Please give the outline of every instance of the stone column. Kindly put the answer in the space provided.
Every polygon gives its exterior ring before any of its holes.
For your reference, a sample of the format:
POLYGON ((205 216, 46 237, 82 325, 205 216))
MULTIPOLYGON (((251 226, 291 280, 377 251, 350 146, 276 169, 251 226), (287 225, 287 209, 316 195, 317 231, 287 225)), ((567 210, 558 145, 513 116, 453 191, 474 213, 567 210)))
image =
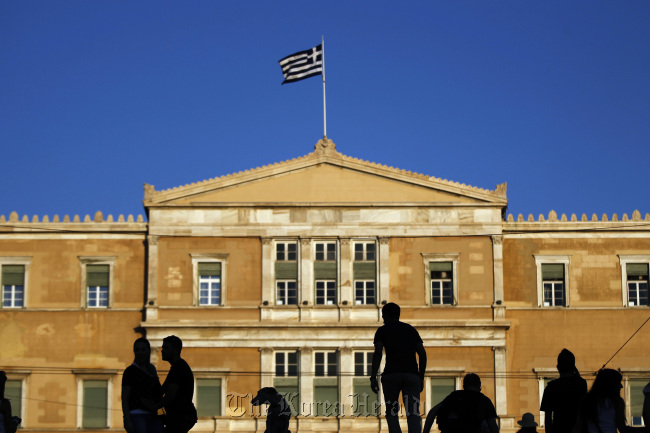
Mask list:
POLYGON ((503 235, 492 235, 493 251, 493 281, 494 285, 493 314, 493 321, 498 319, 503 320, 505 317, 504 290, 503 279, 503 235))
POLYGON ((498 415, 503 415, 507 414, 507 398, 506 375, 506 346, 501 346, 499 347, 493 347, 494 354, 495 390, 495 407, 498 415))
POLYGON ((390 302, 389 297, 389 244, 390 238, 384 237, 380 237, 379 242, 378 267, 379 269, 377 287, 378 285, 378 301, 380 305, 383 301, 390 302))
POLYGON ((158 304, 157 300, 158 296, 157 286, 158 266, 158 250, 159 236, 154 235, 147 236, 148 260, 147 289, 147 298, 145 320, 148 321, 155 321, 158 317, 158 304))
POLYGON ((313 404, 314 396, 314 388, 313 384, 314 378, 313 349, 310 347, 302 347, 299 352, 300 360, 300 373, 299 377, 300 403, 299 414, 302 416, 313 416, 314 408, 313 404))

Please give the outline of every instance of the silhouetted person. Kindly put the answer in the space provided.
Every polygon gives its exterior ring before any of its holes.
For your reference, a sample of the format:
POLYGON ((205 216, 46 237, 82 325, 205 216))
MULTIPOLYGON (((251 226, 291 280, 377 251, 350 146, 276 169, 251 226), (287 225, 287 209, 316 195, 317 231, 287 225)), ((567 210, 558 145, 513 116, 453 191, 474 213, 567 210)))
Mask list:
POLYGON ((266 428, 265 433, 290 433, 288 428, 291 414, 291 410, 288 404, 282 395, 280 395, 274 387, 266 387, 259 390, 257 394, 252 401, 252 406, 259 406, 263 404, 268 404, 269 406, 267 411, 266 428))
POLYGON ((540 410, 545 412, 545 429, 546 433, 570 433, 574 427, 580 406, 587 392, 587 383, 580 375, 575 364, 575 356, 568 349, 563 349, 559 354, 557 358, 557 369, 560 374, 560 378, 550 381, 544 391, 541 403, 540 410))
POLYGON ((424 377, 427 359, 422 340, 416 329, 410 325, 399 321, 400 313, 400 307, 394 303, 388 303, 382 307, 382 316, 385 324, 376 331, 374 339, 375 348, 372 361, 371 388, 377 394, 379 390, 377 376, 384 349, 386 353, 386 364, 381 380, 386 408, 386 419, 390 433, 401 433, 398 416, 399 410, 399 394, 402 393, 403 402, 406 414, 409 433, 421 433, 421 417, 419 411, 420 393, 423 389, 424 377), (416 353, 419 359, 419 368, 416 358, 416 353))
POLYGON ((151 350, 149 341, 145 338, 138 338, 133 344, 134 362, 124 370, 122 382, 122 407, 124 419, 124 427, 127 433, 163 433, 163 424, 158 414, 158 409, 163 408, 162 395, 162 389, 155 366, 150 363, 150 356, 151 350))
POLYGON ((481 393, 481 381, 478 375, 471 373, 467 373, 463 380, 463 390, 458 390, 454 391, 447 396, 440 405, 437 414, 437 421, 439 430, 443 433, 481 433, 484 423, 490 433, 499 433, 499 428, 497 422, 497 414, 494 405, 488 397, 481 393))
POLYGON ((622 376, 618 371, 611 369, 602 369, 598 372, 595 380, 583 401, 576 424, 574 428, 574 432, 586 433, 613 433, 622 432, 626 429, 625 410, 625 404, 623 399, 620 395, 620 391, 622 387, 622 376))
POLYGON ((163 339, 162 354, 163 359, 171 364, 170 370, 162 386, 164 407, 166 412, 165 423, 165 433, 187 433, 197 421, 197 413, 192 401, 194 389, 194 377, 192 371, 186 361, 181 358, 182 343, 181 339, 173 335, 163 339))
POLYGON ((534 415, 531 413, 524 413, 521 420, 517 421, 520 427, 517 433, 537 433, 537 429, 535 428, 539 425, 535 421, 534 415))
POLYGON ((5 371, 0 371, 0 433, 15 433, 19 424, 22 420, 17 416, 12 416, 11 405, 9 400, 5 398, 5 389, 7 378, 5 371))

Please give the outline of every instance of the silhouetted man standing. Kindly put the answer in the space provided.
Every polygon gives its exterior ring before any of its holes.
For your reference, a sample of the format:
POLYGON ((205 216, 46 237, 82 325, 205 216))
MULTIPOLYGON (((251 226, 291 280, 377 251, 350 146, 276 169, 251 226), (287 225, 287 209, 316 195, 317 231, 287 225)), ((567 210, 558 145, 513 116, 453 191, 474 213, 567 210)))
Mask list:
POLYGON ((373 356, 371 382, 372 390, 377 394, 379 390, 377 376, 384 349, 386 353, 386 364, 381 380, 386 408, 386 419, 390 433, 401 433, 398 416, 399 410, 399 394, 402 393, 403 402, 406 414, 409 433, 421 433, 421 418, 419 410, 420 394, 423 388, 427 358, 420 335, 414 327, 406 323, 399 321, 400 313, 400 307, 394 303, 388 303, 382 307, 382 316, 385 324, 376 331, 374 339, 375 350, 373 356), (416 353, 419 360, 419 366, 416 357, 416 353))
POLYGON ((575 356, 568 349, 563 349, 558 356, 557 361, 557 369, 561 376, 557 379, 553 380, 547 385, 542 398, 540 410, 545 412, 545 429, 546 433, 570 433, 575 425, 581 402, 587 394, 587 383, 580 375, 575 364, 575 356))
POLYGON ((187 433, 194 425, 197 421, 197 413, 192 401, 194 389, 194 377, 192 371, 186 361, 181 358, 182 342, 179 337, 172 335, 163 339, 162 354, 162 359, 171 364, 170 370, 165 381, 162 386, 164 407, 166 412, 165 427, 165 433, 187 433))

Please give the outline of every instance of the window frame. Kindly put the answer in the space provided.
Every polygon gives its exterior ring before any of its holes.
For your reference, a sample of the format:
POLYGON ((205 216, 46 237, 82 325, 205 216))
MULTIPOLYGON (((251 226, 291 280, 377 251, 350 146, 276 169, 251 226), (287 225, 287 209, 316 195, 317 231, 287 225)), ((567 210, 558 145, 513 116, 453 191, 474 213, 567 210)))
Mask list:
POLYGON ((227 253, 191 253, 193 290, 193 306, 200 308, 220 308, 226 305, 227 285, 227 265, 229 254, 227 253), (218 304, 200 304, 200 280, 198 272, 199 263, 221 263, 221 276, 220 299, 218 304))
POLYGON ((117 256, 78 256, 81 268, 81 309, 104 310, 113 308, 114 300, 114 272, 115 264, 117 260, 117 256), (107 306, 100 306, 92 307, 88 305, 88 291, 89 287, 87 285, 87 265, 109 265, 109 281, 107 299, 107 306))
POLYGON ((376 280, 364 280, 358 279, 360 280, 354 280, 353 292, 354 300, 353 305, 364 305, 368 306, 377 305, 377 301, 378 297, 376 280), (363 287, 364 293, 364 302, 360 303, 357 303, 357 283, 361 283, 365 286, 363 287), (371 303, 367 302, 367 297, 368 299, 367 293, 368 291, 367 284, 371 282, 374 286, 373 291, 374 289, 374 295, 375 301, 371 303))
POLYGON ((537 273, 536 279, 537 283, 537 308, 556 308, 558 309, 571 307, 570 296, 570 275, 571 255, 534 255, 537 273), (544 305, 544 283, 542 273, 542 267, 546 264, 560 264, 564 265, 564 284, 565 306, 559 306, 553 305, 547 306, 544 305))
POLYGON ((377 262, 378 249, 377 248, 377 242, 373 240, 356 240, 352 242, 352 258, 351 262, 377 262), (363 259, 357 260, 356 255, 356 249, 357 245, 362 245, 362 251, 363 259), (369 245, 373 245, 374 249, 373 253, 375 257, 372 259, 367 258, 368 253, 367 246, 369 245))
POLYGON ((459 267, 460 253, 421 253, 424 266, 424 279, 425 283, 424 300, 426 306, 440 308, 450 307, 459 305, 458 295, 459 291, 459 267), (433 304, 432 299, 432 294, 430 264, 432 262, 452 262, 452 304, 433 304))
POLYGON ((274 242, 274 262, 300 262, 300 246, 298 241, 293 240, 278 240, 274 242), (288 250, 288 245, 295 245, 296 249, 295 253, 296 255, 296 259, 292 260, 288 258, 289 251, 288 250), (284 245, 285 249, 284 254, 288 257, 284 259, 278 259, 278 245, 284 245))
MULTIPOLYGON (((299 303, 299 293, 297 280, 291 279, 279 279, 275 281, 275 306, 297 306, 299 303), (278 291, 279 289, 278 284, 286 284, 289 283, 295 283, 296 287, 295 286, 296 294, 296 304, 284 303, 280 304, 279 301, 280 301, 278 291)), ((287 300, 288 298, 288 289, 285 285, 284 291, 285 290, 287 294, 287 300)))
POLYGON ((18 430, 24 429, 29 427, 29 423, 27 419, 26 411, 27 399, 26 393, 31 371, 19 370, 15 370, 11 371, 6 371, 8 381, 17 381, 21 382, 20 414, 15 412, 15 405, 12 405, 12 414, 21 418, 22 420, 21 424, 18 426, 18 430))
POLYGON ((630 308, 648 308, 648 305, 641 305, 629 306, 629 297, 627 275, 627 264, 647 264, 650 271, 650 255, 640 254, 628 255, 618 254, 621 271, 621 278, 622 300, 623 307, 630 308))
POLYGON ((73 374, 75 374, 77 383, 77 408, 76 420, 78 429, 112 429, 112 420, 114 389, 115 377, 117 373, 117 370, 100 370, 96 371, 86 370, 73 370, 73 374), (84 381, 107 381, 107 396, 106 419, 106 427, 91 428, 91 427, 83 427, 84 403, 84 381))
MULTIPOLYGON (((198 381, 202 379, 218 379, 221 381, 220 388, 220 402, 221 400, 220 414, 215 416, 225 416, 226 412, 227 398, 226 388, 227 390, 227 383, 228 371, 221 369, 208 369, 204 370, 197 370, 193 371, 194 377, 194 384, 193 403, 198 410, 198 381)), ((199 419, 211 419, 214 415, 199 417, 199 419)))
POLYGON ((339 251, 338 242, 335 240, 313 240, 313 263, 320 262, 332 262, 337 263, 338 268, 339 251), (317 259, 317 249, 320 244, 325 245, 323 252, 325 258, 322 260, 317 259), (328 250, 327 245, 334 245, 334 259, 327 259, 328 254, 328 250))
MULTIPOLYGON (((632 403, 631 386, 630 382, 633 380, 643 380, 646 384, 650 383, 650 371, 643 369, 625 369, 627 370, 619 370, 623 376, 623 395, 625 403, 625 413, 626 421, 628 426, 638 427, 645 426, 643 418, 641 416, 642 425, 634 425, 631 411, 632 403)), ((641 398, 641 404, 643 407, 643 398, 641 398)))
POLYGON ((327 307, 336 306, 339 298, 337 279, 315 279, 314 282, 314 305, 327 307), (329 299, 328 291, 331 289, 327 286, 332 282, 334 286, 334 296, 333 300, 329 299), (318 303, 318 297, 319 299, 318 293, 319 290, 324 290, 324 303, 318 303), (326 286, 322 289, 318 288, 319 283, 322 283, 326 286))
POLYGON ((463 377, 466 369, 462 367, 454 370, 426 371, 425 378, 424 390, 426 402, 427 412, 433 408, 432 383, 432 379, 454 379, 454 390, 461 390, 463 377))
POLYGON ((18 306, 4 307, 4 284, 0 281, 0 296, 1 296, 0 309, 10 309, 15 310, 27 308, 28 304, 29 269, 31 264, 32 256, 2 256, 0 259, 0 280, 1 279, 2 266, 9 265, 20 265, 24 266, 23 300, 23 306, 18 306))

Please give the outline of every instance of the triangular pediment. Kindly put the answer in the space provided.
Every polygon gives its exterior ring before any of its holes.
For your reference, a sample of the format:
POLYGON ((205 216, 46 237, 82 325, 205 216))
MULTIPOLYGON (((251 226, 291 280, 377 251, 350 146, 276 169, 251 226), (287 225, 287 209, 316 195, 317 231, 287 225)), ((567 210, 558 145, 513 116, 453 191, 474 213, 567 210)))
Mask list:
POLYGON ((506 206, 505 187, 501 186, 494 191, 481 189, 348 157, 336 152, 333 142, 321 140, 311 154, 289 161, 163 191, 157 191, 151 186, 145 186, 145 206, 217 206, 241 204, 278 205, 288 204, 295 205, 400 205, 483 205, 506 206))

